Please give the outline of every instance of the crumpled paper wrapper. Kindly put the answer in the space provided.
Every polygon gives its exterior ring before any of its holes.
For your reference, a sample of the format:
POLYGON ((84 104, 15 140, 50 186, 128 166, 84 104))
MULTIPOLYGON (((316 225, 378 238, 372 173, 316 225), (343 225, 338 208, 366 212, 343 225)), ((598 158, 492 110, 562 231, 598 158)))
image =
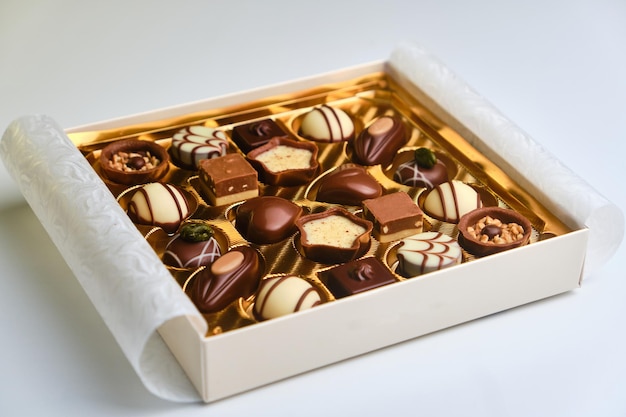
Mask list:
MULTIPOLYGON (((37 115, 20 118, 9 126, 0 143, 0 155, 28 202, 107 325, 147 389, 157 396, 174 401, 200 401, 200 397, 156 331, 167 320, 183 315, 191 316, 197 322, 206 325, 201 315, 180 288, 149 245, 137 232, 136 228, 89 164, 58 125, 49 117, 37 115)), ((426 50, 413 44, 404 44, 394 51, 389 61, 390 69, 401 83, 409 86, 432 107, 440 118, 457 130, 479 150, 518 179, 521 185, 541 198, 553 212, 575 226, 586 226, 591 228, 584 275, 590 275, 612 256, 621 242, 624 230, 624 220, 622 212, 535 142, 426 50)))

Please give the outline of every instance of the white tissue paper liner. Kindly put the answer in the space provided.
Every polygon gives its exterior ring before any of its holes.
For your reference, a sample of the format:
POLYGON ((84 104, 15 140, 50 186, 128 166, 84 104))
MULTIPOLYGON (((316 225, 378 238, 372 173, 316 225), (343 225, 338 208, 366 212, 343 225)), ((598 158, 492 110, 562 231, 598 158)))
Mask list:
POLYGON ((598 270, 618 249, 624 234, 624 216, 620 209, 609 201, 497 110, 494 106, 476 92, 433 55, 421 46, 407 42, 394 49, 390 59, 390 66, 403 80, 413 85, 412 92, 419 96, 447 124, 459 133, 489 159, 516 179, 520 185, 543 202, 547 208, 571 226, 589 228, 589 238, 583 276, 588 277, 598 270))
MULTIPOLYGON (((26 116, 10 124, 0 143, 0 155, 28 202, 107 325, 147 389, 157 396, 174 401, 199 401, 200 397, 158 334, 157 328, 167 320, 183 315, 191 316, 202 326, 207 324, 140 234, 92 168, 61 128, 47 116, 26 116)), ((552 211, 577 226, 589 226, 590 234, 585 269, 586 276, 596 270, 615 252, 623 236, 624 220, 622 212, 542 148, 424 49, 412 44, 404 44, 394 51, 389 62, 391 70, 405 83, 413 84, 414 90, 444 117, 444 121, 456 129, 484 154, 510 173, 517 173, 520 184, 540 197, 552 211)))

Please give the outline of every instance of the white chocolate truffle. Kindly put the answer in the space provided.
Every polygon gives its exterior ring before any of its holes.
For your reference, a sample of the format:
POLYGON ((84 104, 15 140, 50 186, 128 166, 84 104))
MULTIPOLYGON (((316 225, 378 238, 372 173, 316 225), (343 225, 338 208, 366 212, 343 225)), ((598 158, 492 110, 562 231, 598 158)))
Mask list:
POLYGON ((449 181, 438 185, 427 193, 423 203, 423 210, 429 215, 439 220, 451 223, 457 223, 463 215, 473 210, 483 206, 480 196, 474 188, 460 181, 449 181))
POLYGON ((267 320, 311 308, 322 303, 320 295, 313 285, 304 279, 296 276, 280 276, 264 279, 261 283, 257 293, 254 308, 254 314, 260 320, 267 320))
POLYGON ((351 118, 343 110, 325 105, 323 105, 312 110, 303 117, 299 132, 304 136, 312 140, 323 142, 338 142, 350 140, 354 137, 354 124, 351 118))
POLYGON ((183 129, 174 134, 170 150, 173 159, 184 168, 197 169, 200 160, 213 158, 225 155, 228 148, 228 144, 226 134, 222 131, 212 128, 204 126, 191 126, 183 129))
POLYGON ((462 252, 458 242, 454 239, 444 234, 437 232, 423 232, 401 240, 401 245, 397 251, 397 255, 398 263, 397 272, 404 277, 413 277, 461 263, 462 259, 462 252))
POLYGON ((187 218, 191 213, 190 205, 180 189, 174 185, 156 182, 143 185, 135 191, 128 205, 128 216, 136 223, 144 225, 151 225, 161 227, 168 233, 174 233, 178 228, 183 220, 187 218))

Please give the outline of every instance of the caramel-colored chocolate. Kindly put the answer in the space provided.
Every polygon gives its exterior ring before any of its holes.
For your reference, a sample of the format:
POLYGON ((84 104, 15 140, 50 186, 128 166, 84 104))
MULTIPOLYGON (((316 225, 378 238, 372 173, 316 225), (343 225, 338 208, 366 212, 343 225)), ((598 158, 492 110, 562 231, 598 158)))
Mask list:
POLYGON ((341 298, 352 295, 361 293, 376 288, 396 282, 395 278, 391 272, 379 259, 370 257, 356 260, 331 268, 320 273, 321 279, 336 298, 341 298))
POLYGON ((201 161, 199 177, 202 190, 209 200, 215 206, 221 206, 254 197, 258 195, 258 183, 256 170, 248 163, 244 157, 237 153, 233 153, 220 157, 201 161))
POLYGON ((363 203, 364 216, 374 224, 374 232, 377 239, 382 242, 388 242, 406 237, 421 232, 423 227, 423 212, 410 196, 404 192, 396 192, 373 199, 364 200, 363 203))
POLYGON ((232 249, 220 257, 209 266, 198 273, 190 284, 189 295, 195 304, 202 313, 215 313, 225 308, 231 303, 241 297, 246 298, 254 294, 258 287, 265 270, 263 258, 255 249, 245 246, 240 246, 232 249))

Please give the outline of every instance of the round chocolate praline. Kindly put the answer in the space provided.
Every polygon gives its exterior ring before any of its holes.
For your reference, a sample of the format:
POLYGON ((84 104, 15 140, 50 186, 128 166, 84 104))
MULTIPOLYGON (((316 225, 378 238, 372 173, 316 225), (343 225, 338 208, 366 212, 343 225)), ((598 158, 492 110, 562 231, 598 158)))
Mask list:
POLYGON ((421 147, 415 150, 414 154, 414 158, 398 166, 393 177, 394 181, 398 182, 404 185, 414 187, 422 187, 430 189, 440 184, 448 181, 448 171, 446 166, 442 161, 437 158, 436 154, 429 149, 421 147))
POLYGON ((221 252, 220 245, 214 237, 214 230, 208 224, 191 222, 183 225, 180 230, 180 233, 167 243, 162 260, 167 265, 180 268, 193 268, 210 265, 221 256, 221 252))

